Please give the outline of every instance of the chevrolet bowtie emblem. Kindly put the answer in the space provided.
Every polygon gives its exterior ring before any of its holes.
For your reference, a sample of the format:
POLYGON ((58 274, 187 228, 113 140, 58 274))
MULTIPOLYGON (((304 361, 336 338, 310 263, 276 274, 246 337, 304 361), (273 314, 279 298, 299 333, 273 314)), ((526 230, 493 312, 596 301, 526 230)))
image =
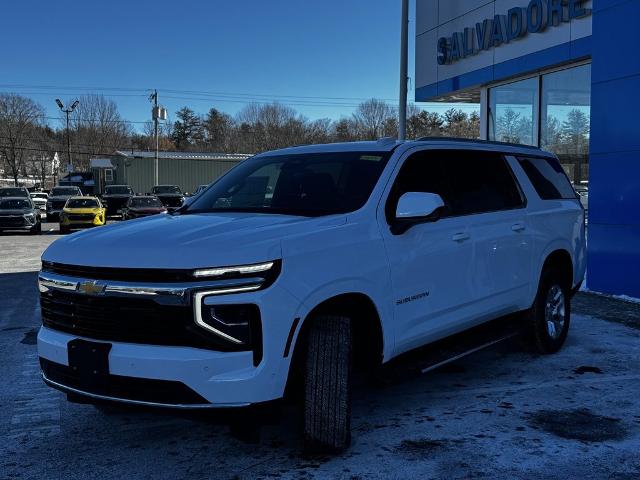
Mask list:
POLYGON ((78 291, 85 294, 96 295, 103 293, 105 289, 106 285, 100 284, 96 281, 87 281, 79 284, 77 288, 78 291))

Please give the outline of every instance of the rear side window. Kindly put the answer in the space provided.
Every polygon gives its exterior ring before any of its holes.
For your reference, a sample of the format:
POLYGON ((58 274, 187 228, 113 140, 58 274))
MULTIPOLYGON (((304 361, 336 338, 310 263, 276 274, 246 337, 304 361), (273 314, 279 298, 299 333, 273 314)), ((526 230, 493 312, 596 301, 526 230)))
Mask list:
POLYGON ((444 174, 449 179, 451 191, 450 202, 451 214, 457 216, 483 213, 520 208, 524 207, 524 198, 512 172, 502 154, 492 152, 470 151, 442 151, 444 174))
POLYGON ((545 200, 564 199, 574 199, 578 197, 559 162, 553 158, 518 157, 519 162, 541 199, 545 200))

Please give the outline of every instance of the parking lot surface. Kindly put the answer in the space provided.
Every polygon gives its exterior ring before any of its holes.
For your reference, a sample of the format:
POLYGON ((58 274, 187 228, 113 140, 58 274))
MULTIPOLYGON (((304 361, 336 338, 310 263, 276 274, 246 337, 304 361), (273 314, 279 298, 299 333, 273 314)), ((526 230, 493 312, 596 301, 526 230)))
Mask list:
POLYGON ((108 409, 104 412, 92 406, 68 403, 64 395, 45 386, 40 377, 35 341, 40 322, 36 282, 42 250, 58 237, 56 225, 44 224, 42 236, 3 233, 0 242, 0 479, 225 478, 326 478, 569 479, 640 479, 640 305, 588 294, 579 294, 573 301, 574 314, 567 344, 556 356, 537 356, 522 350, 517 342, 499 345, 470 356, 425 375, 413 374, 413 366, 400 364, 388 370, 379 386, 358 388, 354 394, 353 443, 349 450, 338 456, 302 457, 295 407, 285 406, 262 412, 200 414, 138 409, 108 409), (235 426, 240 417, 262 427, 238 433, 235 426))

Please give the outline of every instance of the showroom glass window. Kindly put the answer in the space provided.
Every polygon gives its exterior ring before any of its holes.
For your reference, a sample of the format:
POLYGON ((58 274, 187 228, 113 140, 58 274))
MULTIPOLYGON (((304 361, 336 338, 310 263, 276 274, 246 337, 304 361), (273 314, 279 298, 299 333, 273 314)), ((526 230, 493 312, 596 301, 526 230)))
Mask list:
POLYGON ((556 154, 570 179, 575 185, 584 184, 588 179, 588 164, 590 119, 591 65, 587 64, 547 74, 542 76, 541 112, 541 147, 556 154))
POLYGON ((489 89, 489 139, 504 142, 531 145, 537 145, 537 141, 539 102, 539 78, 530 78, 523 80, 494 87, 489 89))

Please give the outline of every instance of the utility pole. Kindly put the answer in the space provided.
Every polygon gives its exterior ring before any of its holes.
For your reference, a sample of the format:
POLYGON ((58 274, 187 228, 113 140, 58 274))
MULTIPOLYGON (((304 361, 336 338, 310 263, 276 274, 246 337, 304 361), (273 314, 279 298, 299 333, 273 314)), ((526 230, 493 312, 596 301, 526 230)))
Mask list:
POLYGON ((400 69, 399 115, 398 139, 402 141, 406 139, 407 94, 408 84, 408 18, 409 0, 401 0, 402 4, 401 11, 401 34, 400 69))
POLYGON ((60 99, 56 99, 56 102, 61 111, 66 114, 66 123, 67 143, 68 165, 67 169, 70 174, 73 170, 73 166, 71 158, 70 149, 70 137, 69 118, 69 114, 76 108, 80 101, 75 100, 69 108, 65 108, 63 103, 60 99))
POLYGON ((160 113, 158 106, 158 94, 156 89, 150 96, 150 100, 154 102, 154 106, 152 110, 152 115, 154 123, 155 148, 154 163, 154 185, 159 185, 159 146, 158 123, 160 113))

